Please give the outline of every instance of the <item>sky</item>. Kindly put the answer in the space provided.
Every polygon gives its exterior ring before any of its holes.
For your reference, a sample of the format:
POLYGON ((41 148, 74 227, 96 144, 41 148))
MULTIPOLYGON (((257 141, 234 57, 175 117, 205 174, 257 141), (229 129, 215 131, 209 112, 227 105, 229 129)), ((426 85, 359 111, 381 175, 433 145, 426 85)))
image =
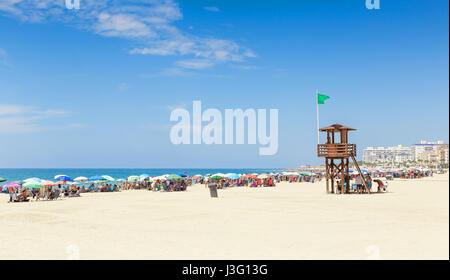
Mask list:
POLYGON ((448 144, 449 126, 449 1, 402 0, 396 1, 380 0, 380 9, 367 9, 364 0, 330 1, 293 1, 205 0, 201 1, 151 0, 80 0, 80 9, 67 9, 64 0, 0 0, 0 168, 247 168, 283 168, 322 163, 323 159, 317 158, 316 90, 331 97, 320 108, 320 126, 339 123, 358 129, 350 134, 350 142, 357 144, 359 153, 367 146, 413 145, 423 139, 433 141, 442 139, 448 144), (191 111, 195 100, 201 101, 203 110, 215 108, 222 112, 226 109, 278 109, 278 151, 273 155, 261 156, 258 151, 261 145, 174 145, 169 138, 171 127, 170 114, 176 107, 191 111))

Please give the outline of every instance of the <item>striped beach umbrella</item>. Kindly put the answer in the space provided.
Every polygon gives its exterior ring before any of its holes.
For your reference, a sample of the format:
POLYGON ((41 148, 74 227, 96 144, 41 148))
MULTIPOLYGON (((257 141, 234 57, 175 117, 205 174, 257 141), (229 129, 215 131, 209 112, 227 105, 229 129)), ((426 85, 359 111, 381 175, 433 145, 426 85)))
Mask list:
POLYGON ((88 180, 88 178, 86 177, 81 176, 76 178, 75 177, 74 181, 83 182, 88 180))
POLYGON ((54 182, 45 180, 43 181, 42 181, 39 183, 46 187, 55 186, 59 185, 58 184, 54 182))
POLYGON ((93 176, 89 178, 89 181, 105 181, 106 179, 104 177, 100 176, 93 176))
POLYGON ((31 182, 28 182, 22 185, 22 187, 29 188, 43 188, 45 187, 42 183, 33 181, 29 181, 31 182))
POLYGON ((108 175, 103 175, 101 176, 107 180, 105 181, 114 181, 116 180, 112 177, 108 175))
POLYGON ((127 178, 129 182, 130 181, 137 181, 141 178, 139 176, 133 175, 131 176, 130 176, 127 178))

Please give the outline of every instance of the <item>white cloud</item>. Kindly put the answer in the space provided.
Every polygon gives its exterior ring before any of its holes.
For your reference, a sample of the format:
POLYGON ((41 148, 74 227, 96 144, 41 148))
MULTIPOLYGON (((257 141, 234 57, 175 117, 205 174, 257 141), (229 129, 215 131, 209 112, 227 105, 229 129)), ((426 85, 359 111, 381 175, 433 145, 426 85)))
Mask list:
POLYGON ((219 8, 212 6, 208 6, 210 7, 204 7, 204 11, 205 10, 213 12, 218 12, 220 11, 219 8))
POLYGON ((215 64, 211 62, 211 61, 203 59, 195 59, 191 60, 185 60, 177 61, 175 64, 180 67, 190 69, 203 69, 212 67, 215 64))
POLYGON ((0 48, 0 66, 9 66, 7 55, 6 51, 0 48))
POLYGON ((52 127, 48 126, 42 124, 42 121, 48 119, 67 115, 69 113, 67 111, 50 109, 44 110, 36 110, 32 107, 28 106, 13 105, 5 104, 0 104, 0 134, 5 134, 26 133, 37 132, 52 129, 52 127))
POLYGON ((121 83, 120 83, 118 88, 120 92, 122 92, 126 91, 130 88, 129 84, 123 82, 121 83))
MULTIPOLYGON (((215 38, 204 38, 183 32, 175 25, 176 21, 181 20, 183 16, 178 4, 172 0, 126 0, 122 1, 112 0, 81 0, 81 10, 70 10, 65 7, 65 1, 61 0, 0 0, 0 12, 18 18, 23 21, 36 22, 47 21, 60 22, 96 33, 102 36, 126 38, 134 41, 140 45, 131 50, 131 54, 169 56, 189 56, 197 58, 209 59, 211 63, 240 62, 256 56, 252 51, 239 45, 234 41, 215 38)), ((218 7, 205 7, 206 10, 219 11, 218 7)))

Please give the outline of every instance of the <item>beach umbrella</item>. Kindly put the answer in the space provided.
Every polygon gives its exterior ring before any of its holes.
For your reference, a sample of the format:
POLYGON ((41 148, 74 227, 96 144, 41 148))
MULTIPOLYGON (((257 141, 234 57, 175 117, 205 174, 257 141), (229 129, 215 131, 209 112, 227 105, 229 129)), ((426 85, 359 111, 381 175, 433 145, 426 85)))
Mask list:
POLYGON ((31 178, 30 178, 23 180, 24 183, 31 182, 38 182, 42 181, 42 179, 35 177, 31 178))
POLYGON ((18 188, 22 186, 20 183, 14 182, 10 182, 12 183, 8 183, 3 186, 3 188, 7 187, 6 188, 12 187, 13 188, 18 188))
POLYGON ((112 177, 108 175, 102 175, 101 178, 102 176, 105 180, 110 181, 114 181, 116 180, 112 177))
POLYGON ((140 179, 140 177, 135 175, 130 176, 128 177, 128 181, 136 181, 140 179))
POLYGON ((118 179, 115 181, 120 182, 124 182, 126 180, 124 179, 118 179))
POLYGON ((175 174, 173 174, 166 177, 166 179, 170 180, 180 179, 184 178, 180 176, 175 174))
POLYGON ((29 188, 44 188, 45 186, 39 182, 30 181, 32 182, 28 182, 22 185, 22 187, 29 188))
POLYGON ((95 181, 87 180, 89 181, 84 181, 83 184, 95 184, 101 181, 95 181))
POLYGON ((236 180, 240 178, 239 174, 233 173, 228 173, 230 174, 226 174, 226 178, 233 179, 231 180, 236 180))
POLYGON ((44 180, 39 183, 46 187, 55 186, 59 185, 58 184, 54 182, 45 180, 44 180))
POLYGON ((69 176, 65 175, 57 175, 53 178, 56 180, 61 181, 73 181, 69 176))
POLYGON ((8 181, 6 179, 2 178, 0 178, 0 182, 3 182, 8 181))
POLYGON ((100 176, 93 176, 89 178, 89 181, 105 181, 106 179, 104 177, 100 176))
POLYGON ((256 177, 260 179, 265 179, 269 178, 269 175, 267 174, 261 174, 256 177))
POLYGON ((187 177, 189 177, 189 175, 185 174, 177 174, 178 176, 186 178, 187 177))
POLYGON ((138 177, 142 178, 146 178, 144 179, 149 178, 152 177, 148 174, 142 174, 138 177))
POLYGON ((54 183, 57 185, 64 185, 70 183, 66 181, 58 181, 54 183))
POLYGON ((211 179, 222 179, 224 178, 224 174, 218 173, 216 174, 215 174, 208 178, 211 179))
POLYGON ((192 178, 194 179, 203 178, 203 176, 198 174, 198 175, 193 176, 192 178))
POLYGON ((88 178, 81 176, 76 178, 75 177, 74 181, 83 182, 83 181, 87 181, 88 179, 88 178))
POLYGON ((166 180, 166 177, 164 176, 156 176, 158 177, 153 177, 152 179, 153 181, 162 180, 166 180))

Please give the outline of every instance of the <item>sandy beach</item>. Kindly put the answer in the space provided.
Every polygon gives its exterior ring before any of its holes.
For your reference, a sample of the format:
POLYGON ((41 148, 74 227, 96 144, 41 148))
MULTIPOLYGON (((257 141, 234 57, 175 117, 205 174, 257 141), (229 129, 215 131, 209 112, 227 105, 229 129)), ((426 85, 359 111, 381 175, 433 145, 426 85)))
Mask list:
POLYGON ((214 259, 449 259, 449 178, 447 174, 420 179, 408 180, 397 179, 390 182, 389 193, 368 195, 326 195, 324 183, 282 183, 273 188, 235 188, 219 191, 220 198, 212 199, 203 185, 196 185, 189 188, 187 192, 169 193, 142 191, 125 191, 118 193, 88 193, 79 198, 71 198, 55 201, 46 201, 8 204, 8 195, 0 195, 0 259, 214 259))

